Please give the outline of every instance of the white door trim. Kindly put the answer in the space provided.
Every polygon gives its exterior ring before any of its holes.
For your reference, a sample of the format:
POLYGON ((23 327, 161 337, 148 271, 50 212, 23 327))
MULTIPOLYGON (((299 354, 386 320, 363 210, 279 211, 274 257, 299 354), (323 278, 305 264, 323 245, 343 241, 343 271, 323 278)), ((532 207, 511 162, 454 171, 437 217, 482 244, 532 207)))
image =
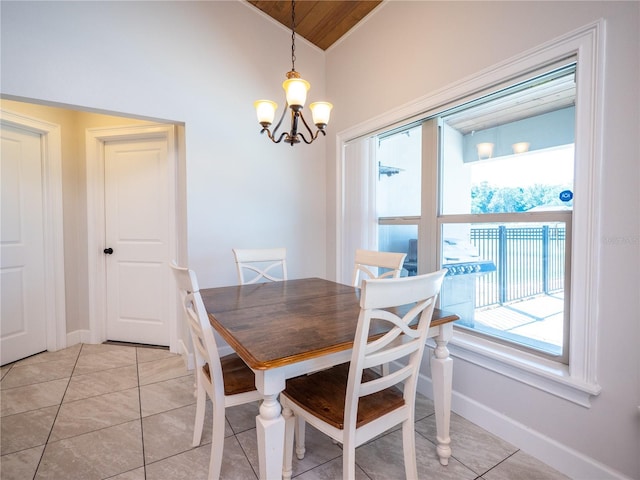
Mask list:
POLYGON ((0 118, 2 125, 15 127, 33 132, 40 135, 42 144, 43 192, 43 215, 45 287, 45 312, 46 338, 47 350, 55 351, 66 347, 66 317, 64 263, 62 178, 61 129, 58 125, 5 110, 0 110, 0 118))
MULTIPOLYGON (((178 232, 182 231, 178 223, 178 157, 176 145, 176 127, 170 124, 148 124, 150 125, 98 128, 87 129, 86 134, 87 211, 88 253, 88 287, 90 343, 101 343, 107 340, 106 331, 106 263, 103 251, 105 247, 105 204, 104 200, 105 190, 105 163, 104 146, 105 142, 122 140, 158 138, 166 139, 168 146, 168 158, 170 163, 168 173, 173 190, 168 192, 169 198, 169 224, 175 227, 169 229, 169 251, 178 259, 178 232)), ((170 352, 179 352, 179 337, 177 315, 172 314, 169 321, 170 352)), ((170 296, 170 312, 177 312, 176 299, 170 296)))

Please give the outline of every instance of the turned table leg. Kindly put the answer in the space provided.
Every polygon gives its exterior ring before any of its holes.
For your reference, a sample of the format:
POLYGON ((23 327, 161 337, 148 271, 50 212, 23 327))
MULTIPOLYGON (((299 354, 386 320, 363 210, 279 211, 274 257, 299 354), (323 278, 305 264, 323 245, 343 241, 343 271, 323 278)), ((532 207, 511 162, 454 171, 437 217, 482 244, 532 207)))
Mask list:
POLYGON ((446 466, 452 453, 450 445, 450 416, 451 406, 453 362, 449 355, 447 344, 452 335, 453 330, 451 325, 445 325, 440 328, 440 332, 435 338, 436 347, 431 360, 431 371, 433 386, 434 405, 436 418, 437 440, 437 452, 441 464, 446 466))

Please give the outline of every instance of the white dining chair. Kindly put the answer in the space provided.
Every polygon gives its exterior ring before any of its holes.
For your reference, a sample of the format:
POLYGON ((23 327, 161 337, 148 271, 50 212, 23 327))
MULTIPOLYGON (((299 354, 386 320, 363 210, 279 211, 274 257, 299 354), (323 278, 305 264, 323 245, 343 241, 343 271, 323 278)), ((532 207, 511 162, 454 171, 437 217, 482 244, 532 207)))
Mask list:
POLYGON ((286 252, 286 248, 272 248, 270 249, 233 249, 237 270, 238 278, 241 285, 257 283, 263 281, 278 281, 287 280, 286 252))
MULTIPOLYGON (((396 278, 400 277, 406 255, 406 253, 385 252, 371 250, 357 249, 355 255, 354 268, 352 282, 353 286, 361 287, 363 281, 367 279, 382 278, 396 278)), ((388 373, 388 362, 380 366, 384 374, 388 373)))
POLYGON ((195 360, 196 394, 196 412, 193 437, 193 447, 200 445, 204 422, 207 394, 211 400, 213 408, 213 423, 211 453, 208 478, 216 480, 220 477, 224 442, 225 422, 225 408, 259 401, 262 397, 256 389, 254 374, 239 356, 235 353, 223 357, 219 356, 213 329, 209 321, 200 293, 195 273, 187 268, 171 264, 180 294, 191 336, 195 360))
MULTIPOLYGON (((424 275, 400 278, 364 280, 360 301, 360 312, 350 362, 309 375, 302 376, 289 380, 280 397, 285 419, 285 451, 282 478, 291 479, 292 467, 294 431, 298 419, 302 419, 333 439, 343 444, 343 480, 355 479, 355 448, 398 424, 402 425, 404 463, 407 480, 418 478, 415 448, 414 415, 418 375, 433 311, 446 269, 424 275), (370 368, 390 361, 405 359, 402 367, 391 373, 380 375, 370 368), (372 322, 386 322, 390 327, 389 332, 369 343, 369 329, 372 322), (416 319, 417 323, 409 327, 416 319)), ((296 445, 297 458, 303 458, 305 449, 303 445, 296 445)))
POLYGON ((400 276, 403 267, 403 263, 407 253, 385 252, 371 250, 357 249, 355 255, 354 268, 352 278, 352 286, 361 287, 362 280, 376 278, 396 278, 400 276))

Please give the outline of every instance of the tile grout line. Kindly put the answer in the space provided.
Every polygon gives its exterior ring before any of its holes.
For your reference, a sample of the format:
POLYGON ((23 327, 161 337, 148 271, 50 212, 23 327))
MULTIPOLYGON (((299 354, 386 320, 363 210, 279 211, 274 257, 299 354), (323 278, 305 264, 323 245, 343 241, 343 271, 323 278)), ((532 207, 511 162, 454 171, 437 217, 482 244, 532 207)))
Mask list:
MULTIPOLYGON (((231 424, 227 419, 226 412, 225 415, 225 422, 229 423, 229 425, 233 433, 233 437, 239 446, 245 457, 249 466, 252 470, 256 479, 259 479, 259 472, 256 472, 254 467, 250 460, 249 459, 246 451, 239 439, 238 440, 237 434, 233 428, 231 424)), ((212 444, 213 442, 213 431, 212 433, 212 444)), ((239 432, 237 433, 241 433, 243 432, 239 432)), ((248 430, 243 430, 246 431, 248 430)), ((224 449, 224 444, 223 447, 224 449)))
POLYGON ((512 457, 517 453, 521 450, 520 449, 516 449, 515 451, 502 460, 497 463, 493 465, 487 470, 481 474, 480 473, 479 477, 483 477, 483 476, 496 468, 500 465, 502 464, 512 457))
POLYGON ((141 390, 140 381, 139 366, 138 357, 138 350, 135 346, 135 353, 136 363, 135 361, 136 369, 136 374, 138 395, 139 403, 140 425, 141 444, 142 450, 143 474, 145 480, 147 477, 145 449, 144 436, 143 420, 142 409, 141 390))
POLYGON ((44 443, 44 447, 39 459, 35 470, 33 476, 33 480, 35 480, 45 454, 49 445, 49 441, 50 439, 63 403, 64 397, 66 396, 70 383, 72 377, 76 367, 83 348, 85 347, 82 343, 77 355, 66 386, 63 394, 60 399, 57 410, 52 423, 51 428, 47 437, 44 443))
MULTIPOLYGON (((476 475, 475 480, 482 479, 482 476, 505 461, 512 456, 515 452, 509 455, 501 461, 493 465, 487 470, 482 473, 478 474, 475 470, 462 461, 462 460, 452 453, 449 458, 455 460, 475 475, 476 475)), ((432 444, 437 448, 437 437, 435 442, 420 432, 416 431, 414 432, 432 444)), ((428 415, 426 418, 432 415, 428 415)))

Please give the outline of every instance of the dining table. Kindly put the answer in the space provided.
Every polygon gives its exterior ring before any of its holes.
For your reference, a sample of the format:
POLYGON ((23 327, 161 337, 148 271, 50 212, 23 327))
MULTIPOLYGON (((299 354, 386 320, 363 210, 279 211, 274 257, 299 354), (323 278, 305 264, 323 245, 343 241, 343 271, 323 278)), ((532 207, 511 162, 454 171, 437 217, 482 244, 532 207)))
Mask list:
MULTIPOLYGON (((283 281, 200 289, 200 292, 212 327, 255 373, 256 387, 263 397, 256 420, 259 472, 260 480, 281 479, 284 446, 285 424, 278 395, 285 389, 287 379, 317 371, 350 361, 351 353, 360 311, 360 288, 320 278, 303 278, 283 281)), ((434 308, 428 336, 435 342, 430 360, 431 376, 437 433, 436 451, 441 465, 447 465, 451 454, 449 430, 453 363, 446 345, 453 335, 453 323, 459 316, 434 308)), ((372 327, 370 338, 385 332, 372 327)))

